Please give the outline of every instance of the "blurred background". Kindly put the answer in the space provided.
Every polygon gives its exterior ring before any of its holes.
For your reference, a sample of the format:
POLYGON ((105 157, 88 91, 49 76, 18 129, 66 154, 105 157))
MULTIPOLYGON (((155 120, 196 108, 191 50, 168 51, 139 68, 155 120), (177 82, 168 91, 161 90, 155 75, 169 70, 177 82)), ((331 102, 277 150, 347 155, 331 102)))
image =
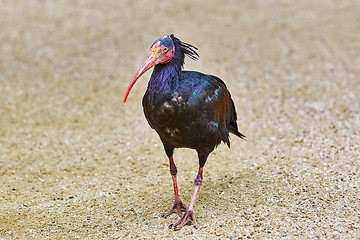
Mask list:
MULTIPOLYGON (((360 1, 157 1, 35 1, 17 1, 3 0, 0 9, 0 236, 6 239, 120 238, 149 239, 177 239, 186 237, 194 239, 289 238, 324 238, 339 239, 359 237, 360 195, 359 191, 360 67, 360 1), (189 226, 178 232, 169 231, 166 226, 177 218, 163 219, 159 217, 174 202, 167 160, 158 136, 148 125, 142 112, 141 102, 151 71, 142 76, 134 87, 125 106, 121 106, 125 91, 133 76, 145 59, 151 45, 157 38, 172 33, 185 42, 199 47, 200 61, 186 60, 185 69, 213 74, 225 80, 237 108, 239 130, 247 136, 247 141, 233 138, 231 150, 222 145, 210 156, 204 171, 204 183, 195 207, 199 231, 189 226)), ((179 172, 179 189, 184 201, 189 202, 198 165, 196 154, 191 150, 179 149, 174 156, 179 172)))

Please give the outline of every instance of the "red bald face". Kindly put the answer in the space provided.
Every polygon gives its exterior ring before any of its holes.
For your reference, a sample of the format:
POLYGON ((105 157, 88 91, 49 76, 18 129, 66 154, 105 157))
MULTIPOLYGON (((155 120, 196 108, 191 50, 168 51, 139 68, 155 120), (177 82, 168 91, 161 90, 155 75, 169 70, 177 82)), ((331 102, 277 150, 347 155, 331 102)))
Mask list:
POLYGON ((173 57, 174 55, 175 49, 174 45, 170 46, 162 45, 160 41, 156 42, 155 43, 151 48, 149 58, 151 54, 153 56, 151 57, 157 58, 156 64, 165 64, 169 62, 173 57))

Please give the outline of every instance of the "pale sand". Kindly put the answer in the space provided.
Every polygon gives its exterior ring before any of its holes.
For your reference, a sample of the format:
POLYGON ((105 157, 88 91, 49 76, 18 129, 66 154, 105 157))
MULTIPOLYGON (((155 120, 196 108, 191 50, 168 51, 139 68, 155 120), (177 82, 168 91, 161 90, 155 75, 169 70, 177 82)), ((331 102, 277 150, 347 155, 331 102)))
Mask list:
MULTIPOLYGON (((0 237, 6 239, 261 239, 360 239, 360 234, 360 44, 360 1, 178 1, 77 1, 18 1, 4 0, 0 9, 0 237), (167 159, 158 136, 148 125, 142 112, 141 101, 150 73, 145 74, 134 87, 125 106, 121 107, 123 94, 132 77, 145 59, 154 40, 170 32, 199 48, 200 61, 186 60, 186 69, 215 74, 226 82, 237 107, 240 131, 247 136, 246 142, 233 136, 231 150, 222 144, 210 156, 204 170, 204 182, 194 209, 198 222, 198 231, 189 225, 177 232, 167 229, 168 225, 178 218, 174 215, 166 219, 159 217, 173 204, 173 189, 167 159)), ((196 152, 180 148, 175 155, 178 173, 180 195, 185 203, 189 202, 198 166, 196 152)))

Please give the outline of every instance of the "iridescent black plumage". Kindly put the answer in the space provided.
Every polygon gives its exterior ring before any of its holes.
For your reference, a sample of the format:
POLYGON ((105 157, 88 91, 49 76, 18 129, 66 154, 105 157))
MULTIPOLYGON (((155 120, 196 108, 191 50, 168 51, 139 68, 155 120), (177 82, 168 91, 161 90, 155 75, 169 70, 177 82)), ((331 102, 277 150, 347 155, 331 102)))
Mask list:
POLYGON ((202 172, 208 156, 214 149, 222 141, 230 147, 229 132, 241 138, 246 137, 237 130, 237 118, 234 104, 224 82, 218 77, 193 71, 182 71, 185 55, 194 60, 198 60, 197 48, 181 41, 173 35, 158 39, 152 46, 148 59, 135 75, 124 98, 124 104, 132 87, 140 76, 151 67, 155 66, 142 102, 145 116, 149 124, 159 135, 169 159, 171 177, 172 175, 175 197, 175 203, 171 210, 164 215, 165 217, 176 211, 181 218, 175 223, 169 226, 179 230, 187 221, 192 221, 197 228, 196 220, 192 210, 203 179, 202 172), (173 158, 173 152, 175 148, 191 148, 197 151, 199 159, 199 171, 195 181, 195 189, 189 207, 185 206, 179 198, 176 178, 177 170, 173 158))
POLYGON ((191 71, 182 71, 185 55, 195 60, 199 57, 194 46, 184 43, 172 35, 171 36, 175 46, 175 54, 171 61, 165 64, 160 64, 156 65, 150 79, 148 88, 144 96, 143 101, 144 113, 151 127, 157 131, 163 143, 170 148, 174 148, 185 147, 194 149, 207 148, 211 152, 222 140, 230 147, 229 131, 241 138, 245 137, 238 130, 236 122, 237 118, 234 104, 224 82, 218 77, 197 72, 191 71))

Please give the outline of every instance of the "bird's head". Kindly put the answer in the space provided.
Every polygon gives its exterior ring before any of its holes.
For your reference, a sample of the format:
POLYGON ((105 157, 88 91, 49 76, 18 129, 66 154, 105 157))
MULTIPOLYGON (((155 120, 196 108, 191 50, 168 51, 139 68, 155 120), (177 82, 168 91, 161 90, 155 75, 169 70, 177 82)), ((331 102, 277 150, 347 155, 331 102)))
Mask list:
POLYGON ((150 52, 147 58, 144 63, 138 70, 132 80, 127 90, 123 100, 123 105, 124 105, 129 94, 133 86, 143 73, 144 73, 152 67, 158 64, 165 64, 169 62, 174 56, 175 50, 175 46, 173 41, 171 37, 169 36, 164 36, 164 37, 157 39, 152 45, 150 49, 150 52))
POLYGON ((167 63, 173 58, 175 50, 175 46, 173 41, 170 36, 165 36, 161 38, 160 38, 154 42, 150 49, 150 52, 148 57, 144 64, 145 65, 149 60, 151 67, 157 64, 163 64, 167 63), (155 61, 154 65, 151 63, 155 61))

